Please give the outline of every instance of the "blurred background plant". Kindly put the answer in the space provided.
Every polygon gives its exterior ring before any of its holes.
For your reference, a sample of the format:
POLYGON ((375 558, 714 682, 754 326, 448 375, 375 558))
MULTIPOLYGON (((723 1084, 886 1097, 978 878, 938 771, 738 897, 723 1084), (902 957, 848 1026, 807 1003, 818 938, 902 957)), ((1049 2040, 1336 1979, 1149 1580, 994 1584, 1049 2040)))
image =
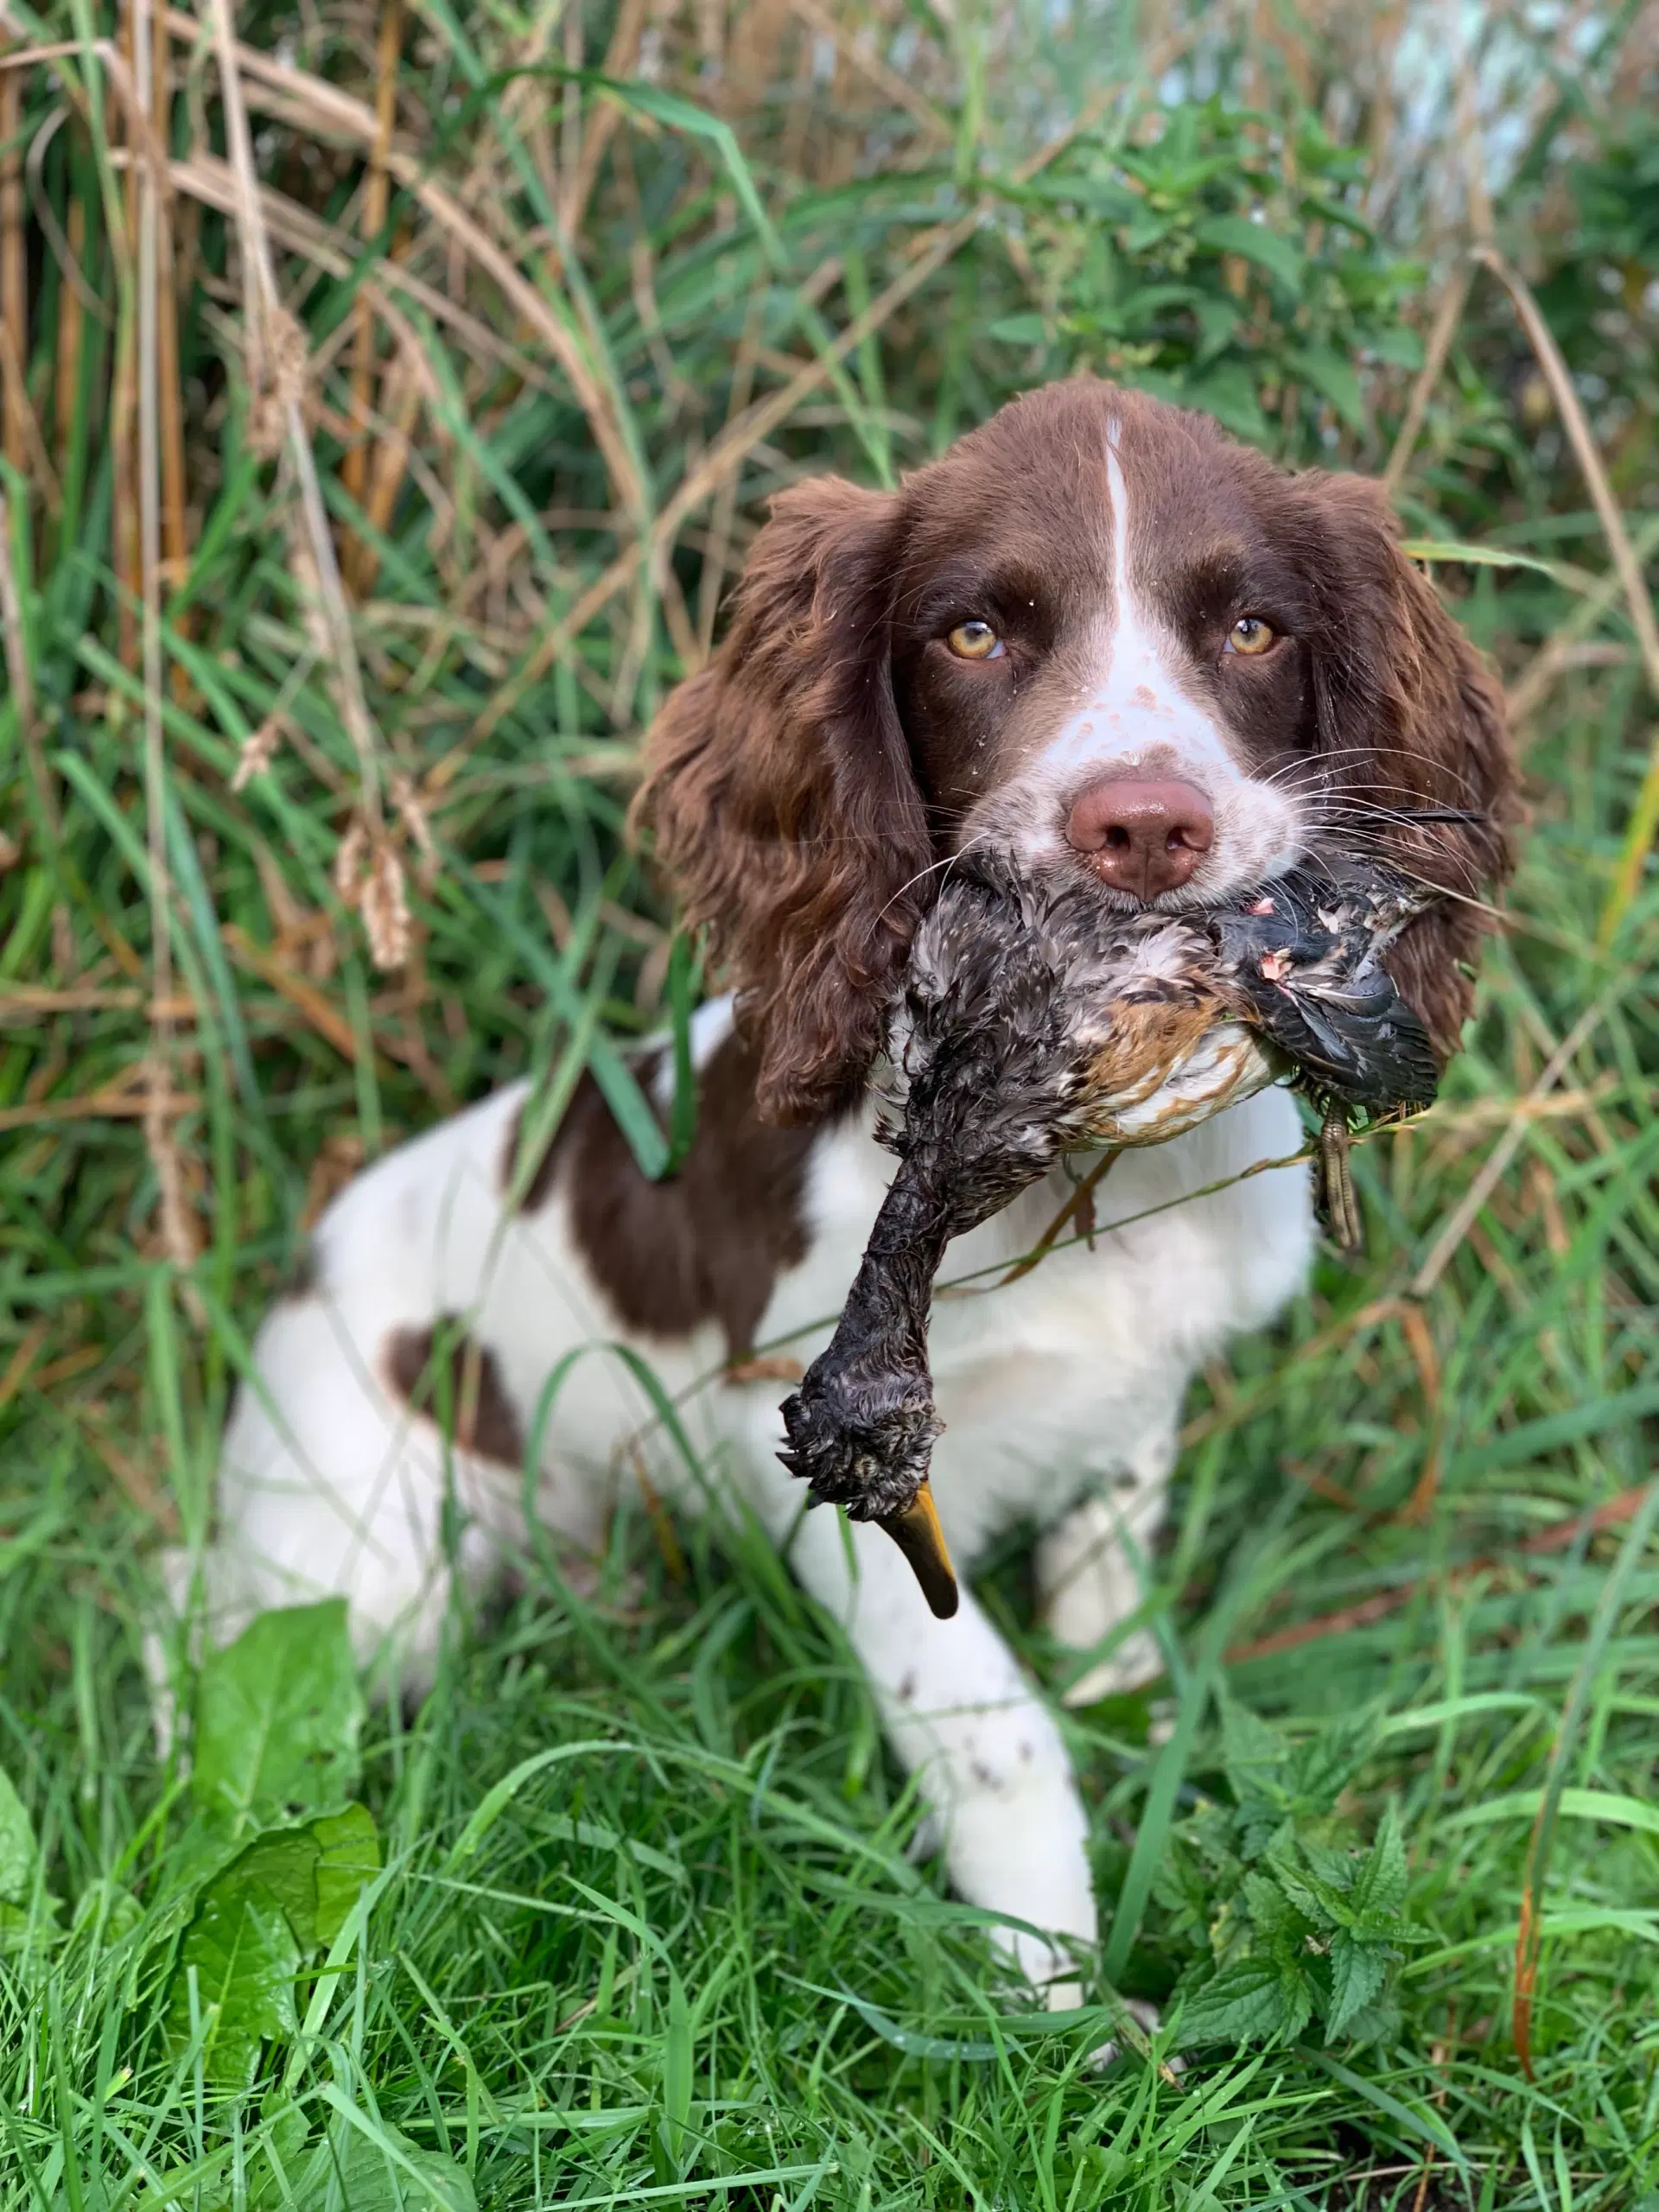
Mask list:
MULTIPOLYGON (((241 2202, 238 2162, 375 2119, 504 2204, 722 2187, 729 2202, 1620 2205, 1658 2187, 1651 1982, 1657 1580, 1639 1508, 1656 1440, 1654 712, 1659 651, 1643 576, 1659 544, 1659 10, 1567 0, 1173 1, 629 0, 509 4, 0 4, 0 1764, 17 1789, 0 1809, 2 2203, 241 2202), (1346 2055, 1205 2056, 1185 2082, 1082 2066, 1101 2024, 1040 2034, 991 2005, 982 1955, 902 1856, 914 1830, 835 1639, 736 1534, 699 1532, 688 1566, 624 1514, 599 1617, 538 1574, 505 1618, 471 1625, 418 1723, 375 1722, 365 1781, 389 1866, 372 1938, 281 2069, 298 2106, 219 2105, 168 2037, 181 1837, 175 1781, 149 1750, 137 1648, 157 1532, 201 1529, 218 1431, 259 1311, 329 1193, 397 1139, 526 1067, 554 1084, 594 1055, 647 1166, 663 1140, 610 1044, 663 1018, 672 922, 620 837, 639 733, 665 689, 702 658, 769 493, 825 467, 889 483, 1024 385, 1080 368, 1191 401, 1288 461, 1386 469, 1412 539, 1505 678, 1529 776, 1534 825, 1467 1051, 1433 1116, 1361 1156, 1374 1259, 1321 1278, 1277 1343, 1244 1347, 1192 1407, 1175 1539, 1151 1590, 1183 1723, 1160 1752, 1142 1701, 1076 1717, 1123 1982, 1158 1995, 1242 1941, 1226 1884, 1185 1860, 1179 1911, 1151 1882, 1173 1820, 1230 1792, 1205 1623, 1230 1618, 1229 1686, 1303 1747, 1362 1707, 1375 1720, 1338 1809, 1370 1836, 1399 1804, 1416 1943, 1378 2034, 1346 2055), (443 1858, 493 1778, 543 1746, 603 1734, 646 1745, 655 1777, 564 1763, 502 1809, 464 1896, 443 1858), (761 1773, 770 1814, 720 1808, 761 1773)), ((985 1586, 1035 1667, 1052 1673, 1011 1549, 985 1586)), ((340 2201, 393 2202, 381 2164, 340 2201)))

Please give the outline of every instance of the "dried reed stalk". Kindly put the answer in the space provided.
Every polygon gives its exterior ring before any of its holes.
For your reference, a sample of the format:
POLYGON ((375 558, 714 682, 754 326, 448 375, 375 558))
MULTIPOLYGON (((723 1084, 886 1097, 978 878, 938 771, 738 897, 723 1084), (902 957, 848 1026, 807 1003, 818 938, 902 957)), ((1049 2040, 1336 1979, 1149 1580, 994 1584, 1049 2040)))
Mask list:
POLYGON ((330 671, 336 706, 357 757, 359 780, 355 818, 336 855, 336 886, 346 906, 361 908, 372 957, 382 968, 399 965, 407 950, 408 934, 401 863, 386 829, 376 732, 369 713, 352 626, 303 411, 306 357, 303 334, 280 302, 264 222, 229 0, 211 0, 229 159, 236 187, 236 215, 245 293, 250 376, 257 414, 266 415, 273 439, 285 449, 299 495, 289 530, 290 569, 319 658, 330 671))
MULTIPOLYGON (((139 663, 139 635, 134 609, 142 592, 135 438, 137 397, 136 327, 130 312, 118 315, 111 404, 112 563, 117 582, 118 654, 124 668, 136 671, 139 663)), ((106 55, 118 86, 127 94, 121 101, 123 132, 130 149, 135 149, 142 135, 132 111, 132 27, 130 15, 122 20, 119 54, 106 55)), ((136 165, 130 163, 126 178, 122 226, 111 241, 118 268, 130 265, 137 227, 138 182, 136 165)))
MULTIPOLYGON (((366 518, 376 536, 385 535, 406 471, 422 397, 420 374, 406 352, 400 354, 387 379, 387 407, 391 428, 377 440, 365 499, 366 518)), ((372 588, 378 566, 378 555, 372 542, 365 540, 362 549, 359 590, 365 595, 372 588)))
POLYGON ((1383 484, 1390 500, 1396 499, 1425 420, 1429 401, 1441 374, 1467 299, 1471 273, 1467 261, 1460 257, 1447 278, 1440 300, 1426 348, 1423 364, 1414 383, 1406 411, 1384 471, 1383 484))
MULTIPOLYGON (((536 364, 438 289, 423 282, 396 261, 380 263, 378 278, 360 279, 363 294, 380 319, 397 323, 387 296, 391 292, 401 293, 451 329, 478 359, 502 365, 528 384, 552 390, 551 381, 536 364)), ((262 184, 259 190, 260 209, 269 235, 287 250, 302 255, 331 276, 344 278, 353 270, 357 250, 348 234, 323 221, 297 202, 262 184)), ((205 155, 170 163, 169 180, 174 189, 207 207, 234 216, 239 205, 238 186, 228 162, 205 155)))
MULTIPOLYGON (((1582 594, 1568 614, 1538 650, 1506 695, 1506 711, 1513 725, 1522 725, 1556 675, 1567 667, 1598 664, 1581 657, 1592 650, 1586 643, 1592 632, 1623 594, 1623 583, 1617 569, 1611 569, 1582 594)), ((1639 569, 1659 551, 1659 517, 1650 517, 1636 536, 1631 548, 1639 569)), ((1612 651, 1624 657, 1623 647, 1596 648, 1596 652, 1612 651)))
MULTIPOLYGON (((365 188, 360 232, 365 245, 378 238, 385 226, 390 202, 390 177, 386 164, 395 123, 397 76, 403 29, 401 0, 384 0, 377 48, 375 127, 365 188)), ((370 396, 373 378, 375 346, 374 315, 370 297, 360 288, 356 303, 351 385, 351 417, 354 434, 342 460, 341 478, 345 489, 359 507, 363 506, 369 474, 370 396)), ((341 565, 351 589, 359 597, 370 587, 374 566, 367 546, 347 530, 341 534, 341 565)))
MULTIPOLYGON (((144 1139, 159 1192, 162 1236, 168 1257, 184 1277, 185 1304, 197 1326, 205 1326, 207 1313, 187 1274, 196 1258, 197 1243, 175 1129, 171 1065, 173 1061, 171 900, 166 832, 166 779, 162 692, 163 676, 161 628, 162 316, 160 233, 163 182, 156 141, 134 131, 133 144, 140 155, 129 181, 136 188, 138 555, 140 565, 147 855, 150 925, 150 1046, 146 1064, 144 1139)), ((126 25, 137 104, 146 118, 154 113, 153 61, 156 50, 150 0, 131 0, 126 25)))
MULTIPOLYGON (((187 475, 175 264, 168 172, 162 160, 170 140, 169 51, 164 22, 158 10, 151 22, 149 118, 155 141, 156 203, 156 376, 160 431, 161 531, 164 579, 172 589, 181 589, 188 578, 189 557, 186 511, 187 475)), ((175 661, 172 672, 174 696, 182 701, 188 695, 188 681, 182 664, 175 661)), ((191 619, 188 609, 179 618, 181 627, 188 635, 191 619)))
POLYGON ((25 472, 28 456, 26 372, 29 355, 22 150, 20 142, 22 126, 22 73, 10 68, 0 72, 0 452, 20 476, 25 472))
POLYGON ((429 802, 447 786, 469 753, 484 741, 603 608, 630 582, 644 563, 661 561, 682 524, 700 504, 745 464, 749 456, 868 335, 874 332, 957 251, 979 226, 976 213, 937 233, 932 243, 824 352, 803 367, 789 384, 750 407, 716 439, 659 512, 648 534, 621 552, 558 622, 549 628, 518 672, 496 694, 466 737, 429 770, 423 784, 429 802))

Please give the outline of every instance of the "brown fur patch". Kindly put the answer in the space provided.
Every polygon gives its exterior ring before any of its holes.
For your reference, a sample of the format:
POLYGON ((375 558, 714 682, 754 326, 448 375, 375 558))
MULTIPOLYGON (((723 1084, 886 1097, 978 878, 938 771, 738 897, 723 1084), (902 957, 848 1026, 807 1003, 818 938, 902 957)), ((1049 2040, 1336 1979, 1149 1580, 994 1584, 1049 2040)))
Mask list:
POLYGON ((464 1449, 516 1470, 522 1466, 525 1443, 518 1412, 506 1391, 493 1353, 462 1334, 454 1334, 456 1316, 446 1316, 437 1327, 397 1329, 388 1338, 385 1355, 387 1377, 393 1389, 414 1409, 435 1421, 442 1411, 448 1416, 453 1441, 464 1449), (435 1361, 435 1346, 441 1333, 445 1340, 448 1387, 443 1390, 435 1361))
MULTIPOLYGON (((721 1325, 734 1359, 747 1355, 779 1272, 799 1262, 807 1248, 800 1205, 805 1163, 814 1131, 764 1124, 756 1109, 757 1057, 734 1037, 719 1046, 700 1073, 696 1135, 678 1173, 654 1184, 644 1176, 591 1076, 584 1075, 525 1197, 526 1211, 545 1203, 556 1180, 568 1193, 573 1235, 588 1268, 622 1325, 656 1338, 680 1338, 710 1320, 721 1325)), ((655 1060, 635 1070, 649 1094, 655 1060)), ((507 1177, 517 1145, 516 1125, 502 1166, 507 1177)))

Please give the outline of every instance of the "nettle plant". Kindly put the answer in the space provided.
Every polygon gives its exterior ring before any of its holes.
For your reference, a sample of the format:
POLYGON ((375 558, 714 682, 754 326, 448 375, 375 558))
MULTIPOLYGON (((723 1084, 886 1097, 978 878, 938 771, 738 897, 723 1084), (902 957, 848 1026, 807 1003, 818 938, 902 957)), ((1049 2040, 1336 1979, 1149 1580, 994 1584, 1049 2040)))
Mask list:
POLYGON ((1211 101, 1161 110, 1150 143, 1083 137, 1051 170, 1008 194, 1024 209, 1026 245, 1041 305, 992 324, 992 338, 1031 350, 1018 380, 1088 370, 1208 411, 1236 434, 1293 460, 1307 460, 1367 435, 1366 369, 1417 367, 1421 340, 1402 319, 1402 307, 1422 289, 1424 269, 1389 251, 1358 213, 1363 156, 1333 142, 1311 118, 1284 132, 1263 116, 1211 101))
POLYGON ((1407 1946, 1426 1936, 1403 1916, 1408 1867, 1397 1812, 1390 1802, 1369 1847, 1363 1846, 1343 1802, 1373 1746, 1374 1715, 1341 1723, 1297 1743, 1235 1702, 1223 1708, 1220 1754, 1230 1802, 1204 1802, 1173 1830, 1153 1895, 1166 1914, 1166 1941, 1187 1959, 1175 1987, 1183 2044, 1292 2042, 1318 2020, 1326 2042, 1376 2040, 1398 2024, 1390 1986, 1407 1946))

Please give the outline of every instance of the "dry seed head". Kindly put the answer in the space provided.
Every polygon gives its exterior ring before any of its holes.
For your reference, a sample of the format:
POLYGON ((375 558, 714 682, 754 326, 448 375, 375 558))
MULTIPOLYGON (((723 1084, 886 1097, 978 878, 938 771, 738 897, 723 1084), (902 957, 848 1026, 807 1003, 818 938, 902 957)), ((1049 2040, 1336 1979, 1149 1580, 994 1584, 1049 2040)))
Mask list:
POLYGON ((251 396, 248 431, 250 448, 260 460, 272 460, 281 449, 286 435, 289 409, 302 400, 307 372, 308 353, 304 333, 296 320, 279 306, 269 308, 264 318, 265 381, 251 396))
POLYGON ((232 792, 240 792, 255 776, 264 773, 269 767, 282 738, 283 726, 281 716, 271 715, 244 741, 230 786, 232 792))
POLYGON ((391 794, 399 818, 422 860, 416 878, 423 889, 429 892, 438 875, 440 861, 426 810, 410 776, 400 769, 393 772, 390 784, 391 794))
POLYGON ((361 913, 374 963, 384 971, 403 968, 409 957, 412 935, 403 862, 388 840, 377 844, 361 893, 361 913))
POLYGON ((341 838, 336 854, 334 870, 334 888, 343 905, 349 910, 356 909, 361 895, 363 863, 367 847, 367 833, 361 818, 355 816, 341 838))

